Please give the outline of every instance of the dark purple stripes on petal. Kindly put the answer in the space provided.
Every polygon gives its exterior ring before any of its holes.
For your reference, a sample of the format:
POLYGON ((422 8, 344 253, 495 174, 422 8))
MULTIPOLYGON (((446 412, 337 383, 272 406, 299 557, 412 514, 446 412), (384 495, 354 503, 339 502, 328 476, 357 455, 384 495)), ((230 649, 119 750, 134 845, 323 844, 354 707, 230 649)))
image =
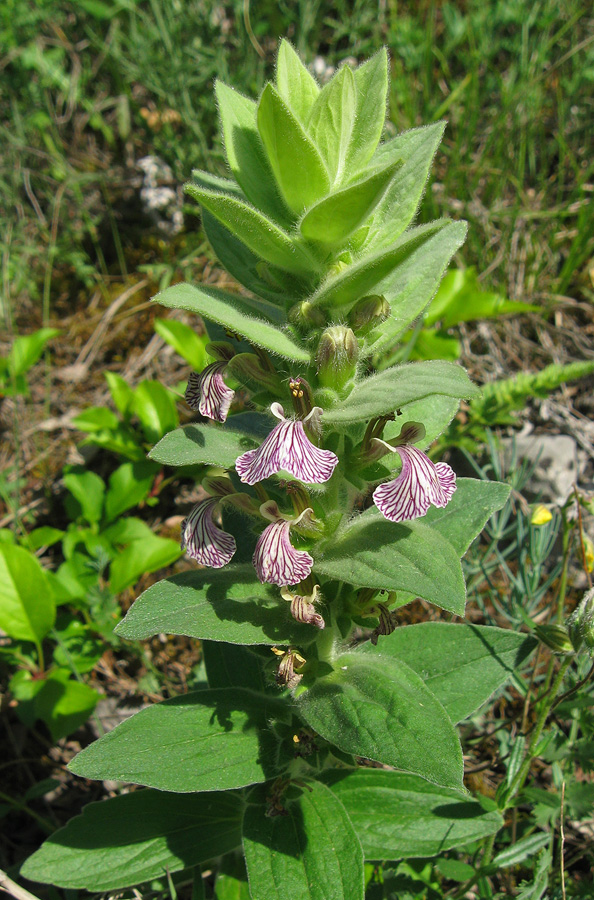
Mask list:
POLYGON ((263 531, 258 540, 253 557, 253 561, 259 580, 263 583, 270 583, 283 586, 296 584, 303 580, 310 574, 313 564, 313 559, 307 552, 296 550, 291 544, 289 535, 290 523, 286 521, 279 521, 271 524, 263 531))
POLYGON ((413 446, 406 445, 394 449, 402 458, 402 471, 395 480, 381 484, 373 493, 374 502, 382 514, 392 522, 402 522, 424 516, 432 504, 438 507, 445 507, 451 498, 456 488, 456 476, 450 466, 445 463, 434 464, 425 453, 413 446))
POLYGON ((234 391, 227 387, 221 374, 226 365, 226 362, 216 362, 206 366, 202 373, 192 373, 189 378, 185 394, 186 401, 191 408, 199 412, 204 416, 219 422, 225 422, 234 396, 234 391))
POLYGON ((218 528, 214 523, 212 519, 214 508, 218 501, 210 498, 200 502, 193 509, 188 517, 182 524, 182 536, 181 543, 182 547, 191 558, 203 565, 215 568, 221 568, 230 561, 236 550, 236 542, 233 536, 218 528))

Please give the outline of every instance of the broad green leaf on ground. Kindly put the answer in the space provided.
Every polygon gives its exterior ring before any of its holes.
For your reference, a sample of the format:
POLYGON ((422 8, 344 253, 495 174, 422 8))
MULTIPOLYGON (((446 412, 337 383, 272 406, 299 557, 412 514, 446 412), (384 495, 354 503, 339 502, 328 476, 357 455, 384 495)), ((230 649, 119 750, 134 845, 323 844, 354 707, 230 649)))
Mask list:
POLYGON ((386 50, 382 48, 372 57, 354 71, 356 90, 355 124, 347 154, 345 168, 347 175, 360 169, 370 161, 379 142, 385 122, 388 87, 388 58, 386 50))
POLYGON ((143 432, 147 441, 153 443, 159 440, 164 434, 178 426, 179 422, 175 398, 160 382, 146 380, 141 382, 135 390, 131 405, 131 409, 139 418, 143 432))
POLYGON ((269 82, 265 87, 258 104, 257 117, 258 129, 277 183, 288 206, 299 216, 305 209, 325 196, 330 186, 330 178, 319 151, 302 126, 273 86, 269 82))
MULTIPOLYGON (((105 489, 105 485, 102 479, 95 473, 85 469, 77 467, 63 475, 63 481, 66 488, 76 500, 86 521, 90 523, 98 523, 102 517, 105 489)), ((76 512, 72 518, 77 518, 76 512)))
POLYGON ((133 389, 122 376, 114 372, 106 371, 104 375, 106 381, 114 404, 120 413, 124 416, 128 415, 132 402, 134 393, 133 389))
POLYGON ((136 791, 87 805, 81 815, 70 820, 67 825, 56 832, 24 863, 21 873, 26 879, 73 889, 86 889, 90 891, 109 891, 133 886, 196 865, 233 850, 241 843, 241 820, 243 804, 239 794, 228 792, 212 792, 186 795, 174 794, 150 789, 136 791))
POLYGON ((121 465, 110 475, 108 489, 105 499, 105 521, 110 522, 127 510, 137 505, 144 500, 151 489, 156 475, 159 470, 159 466, 150 461, 145 460, 137 462, 128 462, 121 465))
POLYGON ((167 791, 183 792, 229 790, 268 780, 276 774, 274 748, 264 735, 269 717, 284 714, 284 705, 281 701, 240 688, 201 690, 174 697, 147 708, 132 716, 78 754, 68 767, 76 774, 98 780, 112 779, 145 785, 167 791))
POLYGON ((509 485, 499 482, 467 478, 458 478, 456 491, 446 507, 439 509, 431 506, 423 521, 448 540, 459 555, 463 556, 474 539, 482 530, 493 514, 503 507, 509 496, 511 489, 509 485))
POLYGON ((53 593, 45 573, 35 556, 23 548, 4 542, 0 544, 0 628, 13 639, 39 643, 46 635, 54 624, 56 614, 53 593))
POLYGON ((438 360, 431 360, 396 366, 362 380, 353 389, 346 399, 336 406, 324 411, 324 425, 343 426, 392 412, 407 404, 436 394, 449 396, 455 398, 466 398, 478 394, 479 390, 470 380, 465 370, 456 363, 438 360))
POLYGON ((448 541, 419 520, 400 524, 389 522, 377 511, 371 510, 355 519, 352 525, 329 542, 327 547, 321 545, 314 552, 314 572, 358 586, 411 593, 457 615, 464 615, 465 587, 459 556, 448 541))
POLYGON ((396 163, 378 171, 373 172, 366 178, 335 192, 308 210, 301 222, 299 227, 305 238, 327 245, 339 243, 346 240, 365 220, 379 201, 400 163, 396 163))
POLYGON ((305 125, 312 107, 321 90, 315 80, 292 46, 286 39, 282 38, 277 57, 276 82, 278 93, 301 123, 305 125))
MULTIPOLYGON (((392 280, 401 283, 405 280, 401 273, 413 267, 416 271, 423 259, 423 266, 430 267, 433 254, 427 254, 424 246, 429 240, 447 227, 450 223, 446 220, 439 220, 431 223, 411 229, 394 241, 390 247, 376 252, 366 252, 336 275, 330 275, 309 299, 312 304, 328 308, 340 308, 341 312, 345 312, 362 296, 366 294, 388 292, 378 288, 387 282, 390 287, 392 280), (411 266, 405 264, 412 260, 411 266)), ((425 306, 431 298, 431 293, 425 300, 425 306)), ((387 327, 384 322, 382 328, 387 327)))
POLYGON ((17 377, 25 374, 40 358, 48 342, 60 334, 60 330, 55 328, 41 328, 29 335, 19 335, 14 340, 8 358, 8 371, 11 376, 17 377))
POLYGON ((255 206, 282 223, 287 222, 288 212, 282 200, 258 133, 256 120, 257 104, 251 99, 246 97, 220 81, 216 81, 215 88, 226 154, 233 175, 247 197, 255 206))
MULTIPOLYGON (((402 264, 376 285, 375 292, 385 295, 392 308, 391 316, 383 323, 382 327, 368 337, 369 346, 365 353, 374 355, 381 365, 381 353, 391 349, 408 329, 416 318, 422 314, 438 287, 443 274, 454 254, 464 242, 467 232, 467 223, 462 221, 455 222, 440 219, 442 227, 429 236, 423 247, 407 257, 402 264)), ((406 232, 403 239, 412 232, 406 232)))
POLYGON ((259 254, 262 259, 289 272, 297 274, 308 273, 317 264, 299 247, 291 236, 257 210, 240 200, 230 196, 205 190, 190 182, 184 188, 185 192, 195 199, 252 251, 259 254))
POLYGON ((231 875, 222 873, 218 873, 216 878, 215 889, 215 894, 216 900, 252 900, 247 880, 242 880, 231 875))
POLYGON ((249 645, 254 644, 271 645, 277 643, 309 643, 318 634, 312 625, 300 625, 291 617, 288 603, 281 598, 278 589, 258 582, 252 565, 230 565, 220 570, 204 569, 182 573, 163 580, 147 589, 133 605, 117 628, 117 633, 124 638, 139 640, 162 632, 185 635, 202 639, 249 645))
POLYGON ((95 690, 85 683, 73 680, 71 669, 54 668, 42 678, 33 678, 30 672, 23 670, 18 671, 10 681, 10 689, 14 699, 18 702, 17 713, 22 721, 31 729, 37 720, 43 721, 47 726, 54 742, 66 737, 83 725, 94 709, 100 696, 95 690))
MULTIPOLYGON (((243 842, 248 874, 251 900, 285 900, 290 897, 300 900, 364 900, 364 859, 360 842, 344 808, 332 791, 319 782, 308 782, 297 800, 284 801, 285 815, 267 816, 265 802, 247 804, 243 825, 243 842)), ((263 794, 261 790, 252 794, 263 794)))
POLYGON ((442 704, 453 722, 462 721, 478 709, 497 690, 507 682, 516 668, 522 664, 538 644, 535 638, 512 630, 461 623, 426 622, 398 628, 391 635, 381 639, 377 647, 365 643, 362 649, 370 655, 404 662, 416 672, 442 704))
POLYGON ((401 661, 383 657, 376 659, 369 653, 353 652, 339 656, 334 662, 334 671, 318 681, 297 699, 298 710, 308 725, 344 752, 371 759, 420 776, 435 784, 461 787, 463 772, 462 753, 458 736, 445 710, 417 673, 401 661))
POLYGON ((186 283, 179 283, 157 294, 153 300, 165 306, 189 310, 220 324, 244 337, 250 342, 284 358, 303 363, 309 362, 310 353, 272 323, 253 317, 249 299, 230 294, 216 288, 204 286, 197 287, 186 283))
POLYGON ((328 771, 322 778, 344 805, 362 844, 366 860, 379 860, 437 856, 443 852, 496 833, 504 823, 498 811, 486 812, 479 803, 460 790, 432 785, 420 777, 373 769, 366 769, 349 773, 328 771))
POLYGON ((369 165, 382 166, 396 159, 402 159, 404 164, 375 213, 374 224, 377 229, 375 236, 371 238, 370 245, 377 249, 387 246, 411 223, 425 187, 431 163, 444 133, 445 122, 441 121, 431 125, 409 130, 378 146, 369 165))
POLYGON ((208 362, 205 346, 209 342, 206 334, 198 335, 195 329, 175 319, 164 319, 156 318, 154 322, 155 331, 183 358, 192 366, 195 371, 200 372, 208 362))
POLYGON ((133 585, 143 574, 156 571, 173 563, 183 554, 177 541, 155 535, 146 523, 139 519, 125 518, 117 521, 104 531, 104 535, 116 546, 126 548, 119 551, 110 564, 109 578, 111 591, 116 594, 133 585))
POLYGON ((517 313, 538 312, 540 307, 522 302, 513 302, 496 293, 487 291, 481 286, 474 267, 463 269, 454 269, 446 274, 435 297, 431 303, 425 316, 425 325, 430 326, 439 321, 443 330, 463 322, 517 313))
POLYGON ((307 131, 325 163, 332 184, 341 182, 344 174, 347 155, 353 140, 353 130, 356 124, 356 87, 353 72, 348 65, 344 65, 321 90, 312 106, 307 124, 307 131))
POLYGON ((250 313, 258 315, 270 321, 281 325, 286 322, 285 308, 286 302, 289 298, 297 299, 300 293, 300 280, 265 263, 251 251, 213 216, 204 210, 201 217, 206 235, 222 267, 237 281, 258 297, 250 297, 250 313))

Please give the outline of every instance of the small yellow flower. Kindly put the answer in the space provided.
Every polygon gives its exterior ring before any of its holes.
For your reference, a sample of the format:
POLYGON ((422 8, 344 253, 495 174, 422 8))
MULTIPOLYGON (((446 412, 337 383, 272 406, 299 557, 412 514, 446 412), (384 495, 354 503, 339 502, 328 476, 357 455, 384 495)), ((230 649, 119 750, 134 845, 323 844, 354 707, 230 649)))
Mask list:
POLYGON ((532 525, 541 526, 546 524, 552 520, 553 516, 550 510, 545 505, 539 505, 533 510, 530 522, 532 525))
POLYGON ((588 536, 584 535, 583 540, 584 552, 584 556, 586 569, 590 574, 594 569, 594 545, 592 541, 588 536))

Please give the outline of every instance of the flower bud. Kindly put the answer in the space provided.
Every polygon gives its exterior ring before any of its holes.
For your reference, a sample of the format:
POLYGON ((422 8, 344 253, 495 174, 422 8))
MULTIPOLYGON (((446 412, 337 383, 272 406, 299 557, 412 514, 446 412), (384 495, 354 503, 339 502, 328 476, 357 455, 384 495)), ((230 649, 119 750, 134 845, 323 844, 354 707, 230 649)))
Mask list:
POLYGON ((291 690, 297 687, 303 676, 299 671, 302 668, 306 661, 296 649, 290 649, 286 651, 279 650, 274 646, 271 651, 280 658, 279 664, 276 675, 276 683, 281 687, 286 687, 291 690))
POLYGON ((235 351, 233 347, 230 343, 222 341, 218 341, 216 342, 211 342, 207 344, 205 349, 207 354, 218 361, 227 362, 232 359, 235 354, 235 351))
POLYGON ((229 363, 227 370, 243 384, 251 388, 265 389, 276 396, 280 394, 282 389, 280 380, 275 372, 265 369, 262 365, 257 355, 250 353, 239 353, 229 363))
POLYGON ((594 656, 594 588, 587 592, 579 605, 567 620, 567 628, 573 647, 577 652, 584 645, 591 656, 594 656))
POLYGON ((583 548, 584 564, 587 572, 591 573, 594 569, 594 545, 591 539, 586 535, 583 536, 583 548))
POLYGON ((348 316, 348 322, 355 332, 365 334, 380 324, 388 318, 391 310, 389 303, 383 295, 370 295, 362 298, 353 306, 348 316))
POLYGON ((571 640, 567 629, 562 626, 561 625, 539 625, 535 627, 535 633, 539 640, 548 646, 554 653, 563 654, 574 653, 574 646, 571 640))
POLYGON ((323 327, 325 324, 325 317, 322 310, 314 306, 309 301, 303 301, 295 304, 289 311, 288 318, 290 323, 300 328, 309 330, 313 327, 323 327))
POLYGON ((351 328, 341 325, 328 327, 321 336, 318 346, 316 358, 318 377, 322 385, 338 391, 345 386, 347 382, 353 378, 356 372, 359 349, 357 338, 351 328))

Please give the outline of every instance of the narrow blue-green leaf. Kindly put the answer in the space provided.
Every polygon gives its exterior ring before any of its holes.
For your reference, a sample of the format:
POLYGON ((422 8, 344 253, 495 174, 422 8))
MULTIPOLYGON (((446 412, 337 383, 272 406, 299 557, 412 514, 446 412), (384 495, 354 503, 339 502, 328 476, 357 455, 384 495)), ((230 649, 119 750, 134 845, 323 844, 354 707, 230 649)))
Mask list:
POLYGON ((306 208, 319 200, 328 192, 330 185, 329 175, 319 152, 297 119, 272 85, 268 83, 264 89, 258 105, 257 118, 258 129, 278 185, 283 196, 289 207, 298 215, 306 208))
POLYGON ((422 248, 427 241, 448 225, 447 220, 439 220, 435 222, 414 228, 399 237, 389 249, 374 253, 367 251, 360 258, 336 275, 330 276, 310 298, 311 304, 326 307, 342 307, 345 311, 363 295, 379 291, 379 285, 401 268, 408 259, 423 256, 422 248))
POLYGON ((321 90, 307 68, 301 61, 298 55, 292 46, 286 39, 282 39, 277 56, 276 85, 279 94, 303 126, 307 122, 311 109, 321 90))
POLYGON ((355 79, 352 71, 348 65, 344 65, 323 88, 317 97, 311 110, 307 125, 307 131, 324 160, 332 183, 341 181, 344 173, 347 155, 352 140, 356 117, 356 94, 355 79))
POLYGON ((398 628, 390 636, 382 638, 376 648, 367 642, 361 649, 371 655, 403 661, 421 676, 427 686, 442 704, 453 722, 460 722, 481 707, 495 691, 502 687, 538 644, 533 637, 510 630, 462 623, 426 622, 398 628))
POLYGON ((458 736, 444 708, 424 683, 420 676, 400 660, 376 658, 362 651, 342 654, 333 662, 334 672, 317 680, 311 688, 300 696, 297 703, 300 714, 313 729, 344 752, 371 759, 420 776, 435 784, 461 787, 463 774, 462 753, 458 736))
POLYGON ((436 394, 449 396, 455 398, 468 398, 479 393, 479 389, 471 382, 465 370, 456 363, 438 360, 430 360, 396 366, 361 380, 353 389, 346 399, 333 408, 325 409, 323 419, 325 425, 344 426, 391 412, 412 402, 436 394))
POLYGON ((497 832, 503 825, 502 815, 497 811, 485 812, 481 805, 464 792, 454 788, 438 787, 417 776, 373 769, 363 769, 349 773, 334 771, 325 772, 322 778, 344 805, 362 844, 367 860, 395 860, 403 858, 431 857, 497 832))
POLYGON ((386 50, 382 48, 370 59, 355 70, 354 75, 356 90, 356 105, 355 122, 346 158, 345 171, 347 175, 360 169, 370 161, 381 137, 385 119, 388 88, 388 58, 386 50))
POLYGON ((239 334, 252 343, 280 356, 296 362, 309 362, 310 354, 285 333, 270 323, 253 316, 249 300, 213 287, 191 285, 187 283, 181 283, 170 287, 156 295, 153 300, 165 306, 192 311, 239 334))
POLYGON ((87 805, 81 815, 71 819, 65 827, 58 830, 24 863, 20 873, 29 880, 74 889, 85 889, 93 892, 114 890, 133 886, 196 865, 233 850, 241 843, 241 822, 243 804, 239 794, 228 792, 213 792, 186 795, 174 794, 149 789, 136 791, 87 805))
POLYGON ((300 224, 300 229, 305 238, 322 243, 329 246, 344 241, 365 221, 381 198, 400 163, 396 163, 378 171, 373 172, 366 178, 335 192, 308 210, 300 224))
POLYGON ((393 160, 402 159, 404 163, 376 211, 374 222, 377 230, 370 243, 376 249, 387 246, 410 225, 426 185, 430 167, 444 132, 446 122, 438 122, 431 125, 407 131, 378 146, 370 161, 370 165, 384 165, 393 160))
POLYGON ((352 525, 325 546, 321 545, 313 551, 315 560, 314 571, 356 586, 411 593, 457 615, 463 615, 465 604, 465 585, 458 554, 447 540, 421 521, 417 520, 400 524, 389 522, 376 510, 370 510, 355 519, 352 525))
POLYGON ((257 104, 252 100, 244 96, 232 88, 217 80, 215 84, 215 89, 225 148, 229 165, 235 179, 250 202, 264 213, 282 224, 286 224, 290 216, 282 199, 258 132, 256 120, 257 104))
POLYGON ((298 799, 287 801, 285 805, 286 815, 267 817, 265 803, 247 805, 243 824, 243 842, 248 874, 251 900, 285 900, 289 897, 301 900, 364 900, 364 859, 360 842, 341 802, 327 787, 319 782, 308 782, 298 799))
POLYGON ((482 530, 495 511, 502 509, 510 494, 511 486, 500 482, 466 478, 458 478, 456 484, 456 491, 446 507, 439 509, 431 506, 424 519, 425 523, 431 526, 433 530, 438 532, 450 542, 460 556, 465 554, 472 541, 482 530))
POLYGON ((315 261, 307 255, 291 236, 257 210, 241 200, 231 196, 205 190, 190 181, 183 190, 197 201, 251 250, 264 260, 289 272, 297 274, 307 273, 316 267, 315 261))
POLYGON ((186 572, 168 578, 148 588, 135 602, 117 628, 117 633, 124 638, 139 640, 161 633, 180 634, 203 639, 247 645, 285 643, 310 643, 318 633, 312 625, 300 625, 291 617, 288 603, 281 598, 278 590, 273 586, 260 584, 251 565, 230 565, 221 570, 205 569, 186 572))
POLYGON ((261 730, 266 728, 268 718, 276 714, 283 715, 284 706, 281 701, 240 688, 201 690, 174 697, 149 707, 134 715, 79 753, 69 765, 70 770, 83 777, 102 780, 111 779, 145 785, 166 791, 183 792, 229 790, 268 780, 276 775, 275 753, 272 744, 263 746, 261 730))

